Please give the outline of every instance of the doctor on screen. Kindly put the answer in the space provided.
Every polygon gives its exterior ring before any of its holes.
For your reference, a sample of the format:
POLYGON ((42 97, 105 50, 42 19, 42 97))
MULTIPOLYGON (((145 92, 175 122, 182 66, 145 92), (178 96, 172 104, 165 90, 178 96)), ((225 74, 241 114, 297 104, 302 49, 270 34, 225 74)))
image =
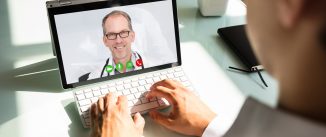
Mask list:
POLYGON ((130 16, 126 12, 115 10, 105 16, 102 21, 103 35, 103 41, 105 46, 110 50, 111 54, 101 68, 93 72, 91 72, 88 79, 100 78, 110 76, 135 70, 144 69, 143 61, 141 55, 135 51, 132 51, 131 46, 135 39, 135 33, 133 30, 130 16))

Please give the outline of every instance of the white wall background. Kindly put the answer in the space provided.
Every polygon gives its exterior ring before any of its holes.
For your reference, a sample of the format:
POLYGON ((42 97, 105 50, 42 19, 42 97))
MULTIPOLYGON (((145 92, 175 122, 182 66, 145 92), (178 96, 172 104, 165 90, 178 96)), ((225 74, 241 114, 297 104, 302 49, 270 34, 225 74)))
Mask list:
POLYGON ((172 3, 169 1, 159 1, 161 2, 148 3, 103 9, 56 15, 55 14, 55 19, 65 72, 66 78, 68 84, 78 82, 78 78, 82 75, 100 67, 104 66, 105 61, 111 53, 104 45, 102 39, 103 35, 101 23, 104 16, 113 10, 121 10, 127 12, 131 17, 133 28, 136 34, 136 39, 132 46, 132 49, 140 53, 142 56, 145 68, 175 62, 177 62, 176 46, 173 17, 172 3))

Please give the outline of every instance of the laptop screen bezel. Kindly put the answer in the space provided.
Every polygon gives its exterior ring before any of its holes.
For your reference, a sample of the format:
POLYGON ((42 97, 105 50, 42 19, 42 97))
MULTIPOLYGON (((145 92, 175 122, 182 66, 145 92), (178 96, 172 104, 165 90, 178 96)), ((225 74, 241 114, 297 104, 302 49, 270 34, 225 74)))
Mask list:
POLYGON ((148 0, 122 1, 124 0, 116 1, 112 1, 100 1, 78 4, 69 3, 71 5, 62 5, 58 6, 58 4, 53 4, 54 6, 47 4, 47 8, 50 27, 51 30, 52 42, 57 58, 61 78, 61 82, 64 89, 73 88, 94 83, 106 81, 123 77, 140 74, 144 73, 163 69, 168 68, 175 66, 180 66, 182 62, 181 61, 180 43, 179 36, 178 22, 177 13, 176 0, 148 0), (161 65, 130 72, 116 75, 113 75, 109 77, 98 78, 80 82, 67 84, 65 73, 61 51, 57 33, 56 25, 54 17, 55 15, 69 13, 83 11, 115 7, 118 5, 121 6, 125 6, 130 5, 148 3, 153 2, 157 2, 159 1, 171 1, 172 3, 173 14, 174 26, 176 46, 177 58, 177 62, 173 62, 168 64, 161 65))

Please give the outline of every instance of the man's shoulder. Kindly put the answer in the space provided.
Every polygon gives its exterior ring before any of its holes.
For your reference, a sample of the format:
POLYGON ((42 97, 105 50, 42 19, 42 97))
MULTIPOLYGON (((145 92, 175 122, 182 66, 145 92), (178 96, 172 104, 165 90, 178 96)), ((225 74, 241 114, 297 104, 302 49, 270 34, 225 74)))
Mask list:
POLYGON ((312 121, 299 116, 282 111, 278 109, 272 108, 269 107, 251 98, 248 98, 242 108, 236 120, 230 129, 225 135, 225 137, 239 137, 237 136, 246 137, 263 137, 261 136, 268 137, 306 137, 308 136, 321 137, 326 135, 326 126, 312 121))

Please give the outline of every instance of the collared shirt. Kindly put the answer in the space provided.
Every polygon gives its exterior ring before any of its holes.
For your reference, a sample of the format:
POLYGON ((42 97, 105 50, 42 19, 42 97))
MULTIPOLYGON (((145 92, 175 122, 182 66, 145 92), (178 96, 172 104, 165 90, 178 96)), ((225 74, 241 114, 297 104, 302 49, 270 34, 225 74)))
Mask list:
POLYGON ((242 107, 243 103, 244 102, 233 102, 238 104, 233 104, 234 107, 235 105, 234 109, 230 109, 230 112, 228 112, 229 115, 227 116, 223 115, 219 115, 218 111, 217 113, 217 116, 212 120, 206 128, 204 132, 203 133, 202 137, 220 137, 224 136, 224 135, 231 127, 235 121, 242 107))

